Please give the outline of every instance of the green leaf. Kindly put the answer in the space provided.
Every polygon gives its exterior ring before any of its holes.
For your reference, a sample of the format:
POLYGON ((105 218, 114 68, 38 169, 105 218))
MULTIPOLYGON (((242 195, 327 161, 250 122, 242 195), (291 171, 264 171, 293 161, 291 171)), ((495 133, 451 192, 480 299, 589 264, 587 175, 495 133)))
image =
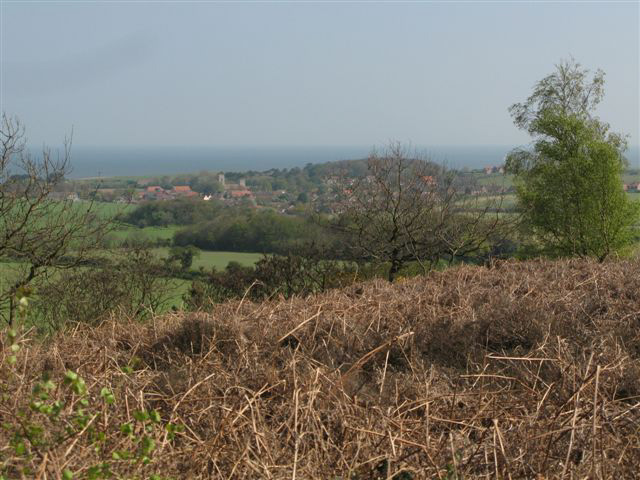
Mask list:
POLYGON ((120 429, 123 434, 129 435, 133 434, 133 428, 131 424, 129 423, 125 423, 120 426, 120 429))
POLYGON ((51 380, 47 380, 41 384, 44 389, 48 391, 56 388, 56 384, 52 381, 51 380))
POLYGON ((26 446, 25 448, 24 442, 18 442, 14 447, 16 455, 24 455, 26 451, 26 446))
POLYGON ((155 448, 156 446, 155 440, 147 436, 144 436, 142 442, 142 452, 147 456, 151 454, 155 448))
POLYGON ((150 415, 151 420, 156 423, 160 423, 161 421, 161 417, 158 411, 157 410, 153 410, 150 415))
POLYGON ((72 480, 73 478, 73 474, 69 469, 65 469, 62 475, 64 480, 72 480))
POLYGON ((108 388, 104 387, 101 390, 100 395, 107 404, 112 404, 115 402, 115 398, 113 394, 108 388))
POLYGON ((133 414, 133 416, 137 421, 142 422, 143 422, 149 419, 149 413, 143 410, 144 411, 135 411, 133 414))

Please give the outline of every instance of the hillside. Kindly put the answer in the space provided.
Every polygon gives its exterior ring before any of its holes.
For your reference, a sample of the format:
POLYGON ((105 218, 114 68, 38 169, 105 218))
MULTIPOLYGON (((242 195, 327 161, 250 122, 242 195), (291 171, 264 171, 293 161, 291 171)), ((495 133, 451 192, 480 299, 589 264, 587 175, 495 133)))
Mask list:
POLYGON ((237 302, 220 305, 212 314, 168 315, 144 325, 118 320, 93 329, 80 327, 43 345, 28 335, 20 338, 15 368, 8 367, 9 344, 3 343, 0 457, 8 466, 7 478, 20 478, 19 468, 29 467, 25 478, 55 478, 66 469, 75 478, 155 478, 316 478, 320 479, 517 478, 634 478, 640 466, 640 282, 638 262, 537 261, 495 264, 492 268, 460 267, 392 284, 376 281, 304 299, 256 304, 237 302), (45 371, 58 384, 42 402, 65 401, 56 414, 41 413, 18 416, 19 411, 29 411, 30 392, 45 371), (34 424, 45 426, 34 446, 14 436, 34 424), (87 395, 72 376, 60 383, 67 369, 77 372, 86 382, 87 395), (77 411, 83 397, 85 418, 78 428, 77 411), (51 434, 58 428, 64 433, 54 440, 51 434))

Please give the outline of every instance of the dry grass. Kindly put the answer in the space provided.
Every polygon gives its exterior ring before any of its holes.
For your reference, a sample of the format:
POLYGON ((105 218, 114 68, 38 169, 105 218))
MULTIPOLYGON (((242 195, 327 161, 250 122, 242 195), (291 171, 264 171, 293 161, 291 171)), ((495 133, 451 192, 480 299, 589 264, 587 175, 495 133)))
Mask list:
MULTIPOLYGON (((118 478, 147 478, 154 472, 175 479, 220 478, 365 479, 476 478, 635 478, 640 470, 640 276, 637 262, 614 262, 601 265, 584 261, 501 263, 492 268, 462 267, 393 285, 378 281, 305 299, 256 304, 237 302, 222 305, 211 314, 164 316, 147 325, 117 322, 77 330, 44 345, 24 339, 15 376, 3 373, 3 387, 8 394, 0 412, 4 423, 24 407, 29 391, 45 369, 60 377, 67 368, 80 372, 95 398, 104 385, 114 389, 116 404, 102 409, 94 422, 107 434, 103 449, 98 452, 83 439, 70 438, 45 452, 32 452, 31 465, 38 478, 55 478, 66 467, 82 479, 88 466, 107 460, 118 478), (156 431, 157 448, 150 464, 111 460, 111 452, 132 441, 119 433, 119 424, 130 420, 134 409, 157 409, 164 420, 185 425, 172 443, 162 431, 156 431), (124 364, 136 367, 134 373, 122 373, 124 364)), ((7 464, 17 465, 5 435, 0 434, 0 454, 7 464)))

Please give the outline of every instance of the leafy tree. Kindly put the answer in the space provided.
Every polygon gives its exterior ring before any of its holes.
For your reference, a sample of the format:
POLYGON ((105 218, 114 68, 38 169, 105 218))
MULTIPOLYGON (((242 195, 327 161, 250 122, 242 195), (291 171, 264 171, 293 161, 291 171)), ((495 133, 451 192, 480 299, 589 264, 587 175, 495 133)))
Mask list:
POLYGON ((199 255, 199 251, 196 247, 190 246, 183 247, 179 246, 175 246, 170 249, 169 256, 166 260, 170 263, 175 261, 180 263, 181 268, 184 270, 188 270, 192 265, 194 258, 199 255))
POLYGON ((190 179, 189 184, 194 191, 207 195, 220 193, 224 190, 222 185, 217 181, 217 175, 207 172, 201 172, 196 176, 194 176, 190 179))
POLYGON ((599 70, 589 80, 589 72, 572 59, 556 65, 556 71, 537 83, 531 96, 523 103, 514 104, 510 109, 515 124, 534 138, 533 149, 517 149, 508 156, 506 169, 516 175, 518 201, 526 222, 548 250, 554 254, 597 258, 600 262, 630 243, 632 232, 632 225, 637 222, 640 211, 638 203, 630 200, 623 190, 621 174, 626 163, 623 154, 627 147, 625 137, 610 131, 610 127, 594 115, 595 108, 603 97, 604 73, 599 70))

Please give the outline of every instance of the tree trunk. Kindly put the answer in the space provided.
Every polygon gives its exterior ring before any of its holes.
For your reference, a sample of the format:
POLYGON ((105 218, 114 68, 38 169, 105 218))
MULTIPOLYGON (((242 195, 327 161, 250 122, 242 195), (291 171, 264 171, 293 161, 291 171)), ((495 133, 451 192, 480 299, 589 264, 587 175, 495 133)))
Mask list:
POLYGON ((388 281, 392 283, 394 280, 396 275, 400 269, 402 265, 402 262, 396 258, 392 258, 391 262, 391 266, 388 273, 388 281))

